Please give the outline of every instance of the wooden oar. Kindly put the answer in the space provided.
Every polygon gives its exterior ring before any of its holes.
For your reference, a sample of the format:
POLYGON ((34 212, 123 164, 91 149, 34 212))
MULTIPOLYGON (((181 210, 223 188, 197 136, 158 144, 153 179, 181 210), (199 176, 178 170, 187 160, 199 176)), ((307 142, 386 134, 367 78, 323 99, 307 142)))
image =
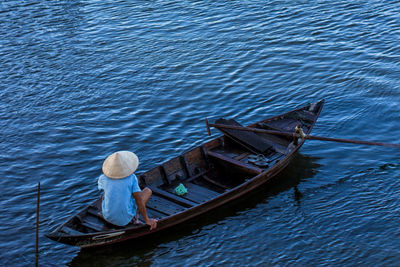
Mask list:
POLYGON ((356 144, 371 145, 387 147, 398 148, 400 149, 400 144, 394 144, 378 142, 357 140, 332 138, 317 136, 305 135, 302 131, 293 133, 262 129, 249 127, 220 124, 207 123, 209 122, 206 118, 205 120, 208 134, 211 135, 210 126, 217 128, 221 128, 238 130, 254 132, 267 134, 278 135, 290 138, 299 138, 311 140, 329 141, 336 142, 349 143, 356 144))

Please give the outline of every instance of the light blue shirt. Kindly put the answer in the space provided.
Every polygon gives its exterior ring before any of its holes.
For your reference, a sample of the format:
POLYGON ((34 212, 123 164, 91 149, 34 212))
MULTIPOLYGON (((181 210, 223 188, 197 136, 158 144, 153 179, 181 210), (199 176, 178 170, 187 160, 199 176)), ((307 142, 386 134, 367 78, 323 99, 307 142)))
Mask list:
POLYGON ((137 208, 136 203, 131 193, 141 192, 136 175, 134 174, 122 179, 113 179, 109 178, 103 174, 98 179, 98 186, 99 190, 104 190, 104 199, 102 203, 102 213, 104 218, 109 222, 115 225, 124 226, 128 224, 136 213, 137 208))

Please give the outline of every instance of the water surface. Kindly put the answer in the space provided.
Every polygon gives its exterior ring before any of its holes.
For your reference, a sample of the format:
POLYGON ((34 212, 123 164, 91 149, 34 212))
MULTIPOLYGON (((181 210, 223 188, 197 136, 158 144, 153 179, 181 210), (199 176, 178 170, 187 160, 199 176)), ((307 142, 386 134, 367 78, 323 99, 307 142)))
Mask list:
POLYGON ((141 159, 140 171, 144 171, 212 138, 206 135, 203 118, 233 117, 244 125, 325 97, 326 103, 313 134, 325 136, 398 143, 400 102, 399 78, 400 68, 400 4, 396 1, 170 1, 6 1, 0 3, 0 128, 0 186, 2 190, 0 198, 0 261, 3 265, 31 266, 34 260, 34 236, 37 181, 42 182, 40 237, 40 263, 44 266, 69 266, 198 265, 373 265, 393 266, 399 263, 400 235, 400 152, 393 149, 313 141, 307 141, 294 161, 280 178, 281 183, 264 187, 255 195, 207 217, 176 229, 154 241, 139 247, 129 243, 117 248, 87 252, 48 240, 44 234, 99 196, 96 181, 106 156, 117 150, 133 150, 141 159))

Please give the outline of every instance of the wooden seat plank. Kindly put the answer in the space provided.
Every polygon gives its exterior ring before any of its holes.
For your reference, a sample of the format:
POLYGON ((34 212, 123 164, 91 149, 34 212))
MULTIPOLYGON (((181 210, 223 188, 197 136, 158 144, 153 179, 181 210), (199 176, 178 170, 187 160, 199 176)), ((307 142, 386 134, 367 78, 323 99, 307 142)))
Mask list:
MULTIPOLYGON (((187 189, 187 193, 180 197, 192 202, 193 202, 197 204, 200 204, 215 197, 219 195, 219 193, 202 186, 200 186, 190 182, 183 182, 183 184, 186 188, 187 189)), ((166 187, 165 190, 175 195, 174 191, 175 187, 166 187)))
POLYGON ((199 202, 197 203, 202 203, 207 201, 220 195, 221 194, 217 192, 209 189, 205 187, 194 184, 195 183, 187 182, 189 183, 184 183, 185 187, 186 187, 188 192, 183 197, 192 201, 199 202))
POLYGON ((172 215, 183 211, 187 208, 170 201, 166 199, 156 195, 153 195, 147 204, 147 207, 157 211, 160 211, 165 214, 172 215))
POLYGON ((235 166, 241 169, 256 175, 260 174, 263 170, 259 168, 243 162, 234 159, 212 151, 208 151, 208 155, 212 157, 223 161, 227 163, 235 166))
POLYGON ((230 187, 229 189, 229 187, 218 182, 206 175, 204 175, 200 178, 203 179, 208 182, 224 190, 231 189, 230 187))
POLYGON ((199 193, 203 195, 209 199, 211 199, 215 197, 220 195, 220 193, 208 188, 204 186, 202 186, 192 183, 188 182, 190 183, 185 183, 185 186, 189 189, 187 190, 191 190, 197 193, 199 193))
POLYGON ((148 217, 158 219, 162 219, 168 216, 169 216, 169 215, 162 213, 159 211, 152 209, 149 207, 148 206, 147 211, 148 217))
POLYGON ((169 192, 156 187, 149 186, 149 187, 153 192, 153 194, 174 202, 175 203, 188 208, 195 206, 197 203, 191 201, 178 196, 169 192))

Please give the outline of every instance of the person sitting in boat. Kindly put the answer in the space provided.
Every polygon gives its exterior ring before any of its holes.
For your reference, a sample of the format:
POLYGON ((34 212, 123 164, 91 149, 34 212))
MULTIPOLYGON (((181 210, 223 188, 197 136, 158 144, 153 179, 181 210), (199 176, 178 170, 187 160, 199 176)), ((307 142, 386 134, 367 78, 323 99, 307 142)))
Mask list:
POLYGON ((127 151, 118 151, 107 157, 103 164, 102 169, 103 173, 98 179, 98 188, 103 191, 102 204, 102 214, 105 220, 117 226, 124 226, 133 221, 137 224, 138 216, 137 211, 141 214, 144 219, 146 224, 149 225, 151 230, 157 227, 157 220, 148 217, 146 207, 146 205, 152 194, 152 190, 146 187, 142 191, 138 184, 138 179, 134 173, 139 165, 139 159, 133 152, 127 151))

